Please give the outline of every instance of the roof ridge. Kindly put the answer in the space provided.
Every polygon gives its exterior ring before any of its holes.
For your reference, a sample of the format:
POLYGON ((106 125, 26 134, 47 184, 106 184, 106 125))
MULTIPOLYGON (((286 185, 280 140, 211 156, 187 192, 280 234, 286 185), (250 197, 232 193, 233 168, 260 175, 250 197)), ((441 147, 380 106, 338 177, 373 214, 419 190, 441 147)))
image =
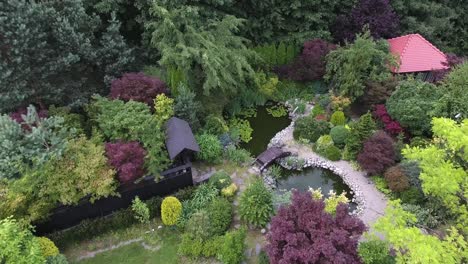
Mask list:
POLYGON ((406 52, 408 47, 411 40, 414 35, 415 34, 409 34, 404 36, 407 38, 404 48, 403 48, 401 53, 400 56, 400 65, 406 52))
POLYGON ((413 35, 417 35, 420 38, 432 48, 439 53, 445 57, 446 57, 446 54, 440 50, 430 42, 421 35, 417 33, 413 35))

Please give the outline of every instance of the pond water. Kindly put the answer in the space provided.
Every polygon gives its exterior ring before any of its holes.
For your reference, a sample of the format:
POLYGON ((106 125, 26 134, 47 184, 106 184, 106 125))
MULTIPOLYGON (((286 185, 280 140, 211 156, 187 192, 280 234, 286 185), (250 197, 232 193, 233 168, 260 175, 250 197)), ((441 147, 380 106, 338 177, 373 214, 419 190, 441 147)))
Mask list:
MULTIPOLYGON (((310 187, 316 189, 320 188, 325 197, 328 197, 329 192, 332 190, 339 194, 346 192, 346 197, 351 201, 354 196, 349 186, 345 184, 341 177, 328 170, 319 168, 314 168, 307 168, 301 171, 289 170, 291 171, 285 170, 283 172, 284 178, 277 182, 277 193, 282 194, 286 191, 294 189, 301 191, 308 191, 310 187)), ((356 208, 356 203, 350 203, 350 209, 353 210, 356 208)))
POLYGON ((287 127, 291 122, 288 116, 278 117, 274 117, 268 113, 266 109, 272 106, 272 104, 267 104, 266 106, 258 107, 256 116, 247 118, 253 130, 252 135, 252 139, 247 143, 242 143, 240 147, 247 149, 253 156, 257 156, 267 149, 268 144, 273 137, 280 131, 287 127))

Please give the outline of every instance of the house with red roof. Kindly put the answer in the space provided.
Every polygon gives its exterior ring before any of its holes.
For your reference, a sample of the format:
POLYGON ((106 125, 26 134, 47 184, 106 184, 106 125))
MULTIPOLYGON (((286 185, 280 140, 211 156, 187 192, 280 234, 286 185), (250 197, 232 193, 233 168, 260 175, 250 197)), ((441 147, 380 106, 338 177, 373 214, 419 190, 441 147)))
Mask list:
POLYGON ((399 67, 391 69, 393 72, 399 74, 416 74, 420 78, 427 81, 432 81, 433 77, 432 72, 438 70, 443 70, 448 68, 447 63, 447 58, 445 54, 419 34, 411 34, 394 38, 388 40, 391 53, 396 56, 399 67))

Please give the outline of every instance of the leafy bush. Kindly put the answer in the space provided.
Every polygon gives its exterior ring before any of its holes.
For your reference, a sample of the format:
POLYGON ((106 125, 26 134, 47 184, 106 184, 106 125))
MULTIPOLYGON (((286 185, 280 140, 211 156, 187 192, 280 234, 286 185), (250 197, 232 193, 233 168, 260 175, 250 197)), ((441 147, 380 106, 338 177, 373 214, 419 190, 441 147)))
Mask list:
POLYGON ((313 107, 311 112, 311 116, 315 117, 322 114, 325 114, 325 111, 323 107, 319 104, 313 107))
POLYGON ((391 95, 395 90, 399 81, 399 77, 393 76, 388 79, 381 81, 368 82, 365 89, 364 94, 359 101, 362 102, 367 109, 371 109, 374 106, 380 104, 384 104, 391 95))
POLYGON ((215 187, 219 190, 220 190, 228 186, 232 183, 232 180, 229 174, 222 170, 214 173, 209 179, 209 184, 213 185, 215 187))
POLYGON ((273 205, 272 196, 271 192, 267 189, 261 180, 256 180, 251 184, 250 184, 242 194, 240 198, 239 205, 239 212, 241 219, 256 226, 265 226, 269 222, 270 218, 273 213, 273 205))
POLYGON ((204 131, 209 134, 217 135, 218 136, 224 133, 228 132, 229 129, 224 119, 220 116, 215 115, 211 114, 213 115, 208 115, 206 119, 205 120, 204 131))
POLYGON ((0 179, 12 179, 21 177, 20 168, 31 165, 40 166, 53 157, 60 157, 67 145, 67 138, 71 137, 74 133, 63 126, 64 118, 58 117, 40 118, 34 106, 29 106, 26 115, 22 115, 23 122, 20 125, 7 115, 0 115, 0 142, 2 142, 0 149, 0 179))
POLYGON ((379 40, 375 41, 370 35, 370 31, 366 31, 365 33, 358 35, 354 43, 349 43, 329 53, 326 58, 327 59, 325 80, 333 85, 335 93, 349 98, 353 101, 363 95, 367 82, 372 81, 381 81, 389 78, 391 74, 389 65, 395 65, 393 56, 389 51, 389 43, 385 40, 379 40))
POLYGON ((346 119, 343 111, 335 111, 332 115, 330 119, 330 122, 335 126, 345 125, 346 121, 346 119))
POLYGON ((410 187, 410 188, 406 190, 399 193, 399 198, 401 199, 402 203, 411 204, 421 204, 424 200, 424 196, 422 192, 421 191, 414 187, 410 187))
POLYGON ((231 223, 233 214, 232 209, 232 205, 227 199, 223 198, 219 198, 213 200, 210 204, 207 209, 208 214, 211 228, 212 235, 222 235, 229 227, 231 223))
POLYGON ((161 206, 161 215, 163 223, 170 226, 175 225, 181 214, 182 210, 182 205, 178 199, 172 196, 169 196, 164 199, 161 206))
POLYGON ((145 103, 152 106, 154 98, 159 94, 168 92, 166 84, 158 78, 148 76, 140 72, 141 73, 125 73, 122 77, 118 79, 114 79, 111 83, 111 87, 110 96, 113 99, 121 99, 125 101, 129 101, 131 100, 145 103))
POLYGON ((367 228, 364 224, 358 217, 349 215, 348 206, 344 204, 339 204, 336 210, 335 216, 326 212, 324 200, 318 199, 311 199, 311 194, 307 192, 302 193, 294 191, 291 205, 281 207, 277 213, 272 219, 270 232, 267 236, 268 243, 266 248, 269 258, 272 263, 333 263, 337 262, 350 263, 359 263, 359 257, 357 251, 358 244, 360 236, 367 228), (335 249, 333 250, 323 250, 323 244, 335 249), (309 254, 312 252, 321 252, 321 254, 309 254))
POLYGON ((225 148, 225 155, 228 160, 235 163, 239 165, 245 164, 247 162, 251 159, 251 155, 250 152, 242 148, 237 148, 233 145, 230 145, 225 148))
POLYGON ((46 264, 68 264, 68 262, 66 258, 63 254, 59 254, 59 255, 48 257, 46 261, 46 264))
POLYGON ((203 239, 199 237, 194 237, 192 234, 188 233, 183 233, 181 241, 179 245, 178 252, 179 254, 194 258, 201 256, 203 249, 203 239))
POLYGON ((384 177, 387 182, 389 188, 394 192, 401 192, 409 188, 410 186, 408 180, 401 167, 399 165, 391 167, 385 172, 384 177))
POLYGON ((196 140, 200 148, 200 152, 196 153, 197 158, 198 158, 205 161, 213 163, 218 162, 222 156, 222 152, 223 150, 220 142, 216 135, 209 134, 204 133, 200 135, 196 135, 196 140))
POLYGON ((392 194, 391 190, 390 190, 386 181, 383 177, 376 175, 378 176, 371 176, 371 178, 375 185, 378 190, 388 196, 392 194))
POLYGON ((179 225, 184 226, 193 213, 206 208, 212 200, 216 198, 219 194, 219 190, 211 184, 202 184, 195 190, 192 196, 192 199, 184 201, 182 214, 179 220, 179 225))
POLYGON ((438 101, 443 95, 444 91, 438 88, 433 84, 417 80, 408 79, 408 80, 402 81, 395 91, 387 101, 386 105, 388 112, 392 118, 396 119, 401 125, 409 130, 413 135, 423 135, 429 133, 431 130, 431 120, 435 110, 438 101))
POLYGON ((365 241, 360 243, 358 248, 358 252, 363 264, 394 264, 395 260, 389 253, 390 249, 388 243, 384 241, 376 239, 365 241))
MULTIPOLYGON (((76 130, 76 134, 85 134, 86 130, 85 123, 85 118, 83 115, 76 113, 72 112, 70 107, 55 107, 54 105, 50 105, 48 111, 49 116, 54 116, 63 118, 64 122, 63 121, 63 126, 68 128, 69 129, 74 129, 76 130)), ((38 116, 41 116, 40 112, 38 116)))
POLYGON ((150 212, 148 207, 144 202, 143 203, 137 195, 133 200, 132 203, 131 207, 134 214, 134 217, 141 223, 149 223, 150 219, 150 212))
POLYGON ((326 158, 332 161, 337 161, 341 159, 342 155, 340 149, 333 145, 332 145, 325 148, 323 154, 326 158))
POLYGON ((373 114, 376 118, 382 122, 384 126, 384 130, 392 135, 397 135, 403 132, 403 129, 398 121, 393 120, 388 113, 386 109, 385 105, 381 104, 377 105, 376 104, 373 114))
POLYGON ((330 131, 330 135, 334 143, 337 147, 343 147, 345 144, 348 137, 350 133, 349 129, 343 126, 334 126, 330 131))
POLYGON ((205 240, 209 238, 215 234, 213 228, 212 222, 211 221, 210 216, 207 210, 200 210, 192 214, 185 227, 185 232, 192 235, 195 238, 200 238, 203 240, 205 240))
POLYGON ((108 159, 110 164, 116 169, 119 179, 120 183, 130 183, 141 177, 145 174, 144 164, 145 160, 146 152, 139 142, 134 141, 130 142, 118 141, 114 143, 106 143, 105 146, 106 155, 108 159))
POLYGON ((402 170, 407 177, 410 184, 415 187, 422 191, 422 187, 420 178, 419 178, 421 171, 421 170, 417 162, 411 161, 404 161, 400 163, 400 166, 402 170))
POLYGON ((46 259, 49 257, 57 256, 59 254, 59 250, 54 243, 49 238, 45 237, 38 237, 37 239, 41 249, 43 255, 46 259))
POLYGON ((238 189, 236 184, 235 183, 231 183, 230 185, 226 187, 221 190, 221 193, 224 197, 229 198, 233 197, 237 190, 238 189))
POLYGON ((402 204, 402 208, 406 211, 411 213, 415 215, 417 219, 417 224, 428 228, 433 229, 438 227, 442 224, 443 224, 445 219, 443 217, 444 215, 440 213, 433 208, 427 206, 423 207, 417 204, 402 204))
POLYGON ((370 174, 379 174, 385 171, 385 169, 391 166, 395 163, 395 150, 393 140, 386 133, 382 131, 378 131, 364 143, 363 150, 359 154, 357 160, 360 166, 370 174))
POLYGON ((268 169, 269 175, 276 179, 279 179, 283 177, 283 171, 282 167, 276 164, 272 164, 268 169))
POLYGON ((319 137, 314 146, 316 152, 319 153, 323 153, 326 148, 333 145, 334 142, 333 141, 330 135, 323 135, 319 137))
POLYGON ((329 133, 330 129, 329 123, 325 121, 319 120, 321 121, 315 120, 311 115, 306 117, 302 117, 297 119, 294 125, 293 135, 296 140, 300 139, 304 139, 310 142, 316 142, 321 135, 325 135, 329 133))
POLYGON ((246 247, 245 243, 246 233, 245 229, 241 228, 241 229, 229 232, 224 236, 224 240, 222 245, 220 246, 219 251, 217 257, 222 263, 229 264, 236 264, 241 263, 244 257, 244 252, 246 247))
POLYGON ((164 94, 158 94, 154 100, 153 99, 155 113, 154 115, 157 120, 160 124, 165 124, 167 120, 169 120, 174 114, 174 99, 170 98, 164 94))
POLYGON ((261 250, 258 256, 258 263, 261 264, 270 264, 270 262, 268 256, 264 250, 261 250))
POLYGON ((347 152, 347 156, 351 159, 355 159, 357 155, 362 149, 363 142, 373 134, 376 128, 376 124, 373 119, 371 114, 368 113, 361 116, 357 122, 351 123, 350 127, 351 127, 350 133, 347 139, 346 143, 345 152, 347 152))
POLYGON ((216 257, 217 253, 218 253, 219 249, 224 242, 224 237, 222 236, 216 236, 204 241, 203 245, 202 254, 202 255, 207 258, 210 257, 216 257))

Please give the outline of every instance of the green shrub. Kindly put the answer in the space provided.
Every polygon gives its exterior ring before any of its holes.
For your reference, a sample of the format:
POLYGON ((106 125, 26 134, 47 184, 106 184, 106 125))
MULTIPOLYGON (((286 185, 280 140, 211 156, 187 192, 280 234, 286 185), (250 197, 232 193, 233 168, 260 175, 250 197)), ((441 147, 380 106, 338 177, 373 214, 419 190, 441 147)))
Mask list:
POLYGON ((203 249, 203 241, 201 238, 195 237, 191 234, 187 233, 183 233, 181 241, 179 245, 178 252, 178 253, 182 255, 194 258, 200 257, 202 253, 203 249))
POLYGON ((333 146, 333 142, 334 143, 330 135, 323 135, 319 137, 314 146, 315 151, 318 153, 324 153, 325 149, 326 149, 330 146, 333 146))
POLYGON ((349 131, 346 127, 338 125, 338 126, 333 127, 330 131, 330 136, 331 136, 333 141, 336 146, 341 148, 344 147, 345 144, 350 132, 349 131))
POLYGON ((59 250, 54 243, 49 238, 45 237, 38 237, 37 239, 41 249, 42 253, 42 254, 46 259, 49 257, 57 256, 59 254, 59 250))
POLYGON ((221 170, 214 173, 209 179, 209 184, 211 184, 216 188, 219 190, 220 190, 228 186, 232 183, 232 180, 229 174, 228 175, 225 171, 221 170))
POLYGON ((144 202, 143 203, 137 195, 132 202, 132 203, 131 207, 134 214, 134 217, 141 223, 149 223, 150 219, 150 212, 148 207, 144 202))
POLYGON ((274 164, 269 167, 269 173, 273 178, 278 179, 282 178, 283 174, 283 170, 282 167, 276 164, 274 164))
POLYGON ((46 261, 46 264, 68 264, 68 262, 65 256, 61 254, 58 255, 49 257, 48 257, 46 261))
POLYGON ((221 190, 221 194, 225 197, 229 199, 233 199, 232 198, 238 189, 236 184, 234 183, 230 183, 232 184, 227 187, 226 187, 221 190))
POLYGON ((206 133, 218 136, 228 132, 229 129, 223 117, 215 115, 209 115, 206 119, 204 128, 203 128, 206 133))
POLYGON ((206 133, 199 135, 196 136, 196 139, 200 148, 200 152, 198 152, 196 156, 200 159, 209 162, 214 163, 219 161, 221 156, 222 156, 222 147, 221 143, 217 137, 217 136, 210 134, 204 134, 206 133))
POLYGON ((389 254, 389 246, 387 242, 381 240, 373 239, 374 240, 365 241, 360 243, 358 249, 358 253, 363 263, 364 264, 391 264, 395 263, 395 259, 389 254))
POLYGON ((241 263, 244 257, 244 252, 246 247, 245 242, 246 234, 246 230, 242 227, 241 229, 229 232, 224 236, 224 240, 219 250, 218 254, 218 258, 222 263, 227 264, 237 264, 241 263))
POLYGON ((328 134, 330 130, 330 126, 328 122, 321 120, 315 120, 311 115, 306 117, 302 117, 296 120, 294 127, 293 135, 296 140, 300 139, 304 139, 310 142, 316 142, 318 138, 322 135, 328 134))
POLYGON ((319 105, 315 105, 312 109, 311 114, 312 117, 315 117, 322 114, 325 114, 325 110, 323 109, 321 105, 317 104, 319 105))
POLYGON ((387 183, 383 177, 379 176, 372 176, 371 178, 375 185, 378 190, 386 195, 391 195, 392 193, 390 189, 388 187, 387 183))
POLYGON ((424 195, 422 194, 420 190, 419 190, 415 187, 410 187, 410 188, 404 191, 399 194, 399 197, 403 203, 412 204, 418 204, 422 203, 424 199, 424 195))
POLYGON ((330 121, 334 126, 340 126, 345 125, 346 121, 345 115, 343 111, 335 111, 332 115, 330 121))
POLYGON ((179 200, 175 197, 171 196, 167 196, 163 201, 161 205, 161 214, 162 222, 166 225, 167 225, 171 226, 176 224, 181 214, 182 210, 182 205, 179 200))
POLYGON ((215 235, 222 235, 229 227, 231 223, 232 219, 232 205, 227 199, 223 198, 217 198, 212 201, 207 210, 210 222, 212 234, 215 235))
POLYGON ((250 152, 242 148, 237 148, 233 145, 229 145, 225 150, 225 155, 228 160, 237 164, 240 165, 244 164, 250 160, 251 160, 251 156, 250 152))
POLYGON ((229 123, 229 127, 231 131, 237 131, 238 134, 241 141, 247 143, 252 139, 251 135, 253 131, 251 127, 250 123, 247 119, 233 118, 232 118, 229 123))
POLYGON ((194 237, 196 238, 200 238, 203 240, 205 240, 213 236, 214 232, 213 231, 213 226, 211 222, 210 216, 207 210, 200 210, 194 213, 193 213, 187 223, 185 228, 185 232, 190 234, 194 237))
POLYGON ((264 250, 260 251, 260 252, 258 256, 258 263, 261 264, 270 264, 269 258, 265 251, 264 250))
POLYGON ((224 242, 224 237, 222 236, 216 236, 212 238, 211 238, 203 243, 202 255, 205 257, 215 257, 217 254, 219 250, 219 249, 224 242))
POLYGON ((261 180, 257 179, 251 184, 247 188, 242 194, 240 198, 239 207, 239 212, 241 219, 247 222, 256 226, 265 226, 269 222, 270 218, 274 211, 273 208, 273 201, 272 194, 265 186, 261 180))
POLYGON ((211 184, 202 184, 194 191, 192 199, 188 200, 183 203, 183 211, 178 223, 181 227, 185 226, 186 222, 190 219, 191 215, 199 210, 206 208, 210 202, 218 196, 219 190, 211 184))
MULTIPOLYGON (((163 198, 156 196, 157 197, 153 197, 145 201, 144 202, 149 210, 149 214, 151 219, 157 217, 159 217, 161 214, 161 206, 163 199, 163 198)), ((181 200, 183 200, 179 198, 180 197, 177 197, 181 200)))
POLYGON ((401 192, 409 188, 410 186, 409 182, 407 177, 400 166, 396 165, 387 169, 385 173, 384 172, 384 177, 387 182, 389 188, 394 192, 401 192))
POLYGON ((422 226, 432 229, 434 229, 438 227, 442 224, 444 223, 444 215, 439 213, 437 210, 438 208, 427 207, 427 202, 425 207, 424 207, 414 204, 402 204, 403 209, 406 211, 411 213, 416 216, 417 220, 417 225, 422 226))
POLYGON ((323 155, 328 159, 332 161, 336 161, 340 160, 342 155, 340 149, 333 145, 329 146, 324 150, 324 151, 323 155))

